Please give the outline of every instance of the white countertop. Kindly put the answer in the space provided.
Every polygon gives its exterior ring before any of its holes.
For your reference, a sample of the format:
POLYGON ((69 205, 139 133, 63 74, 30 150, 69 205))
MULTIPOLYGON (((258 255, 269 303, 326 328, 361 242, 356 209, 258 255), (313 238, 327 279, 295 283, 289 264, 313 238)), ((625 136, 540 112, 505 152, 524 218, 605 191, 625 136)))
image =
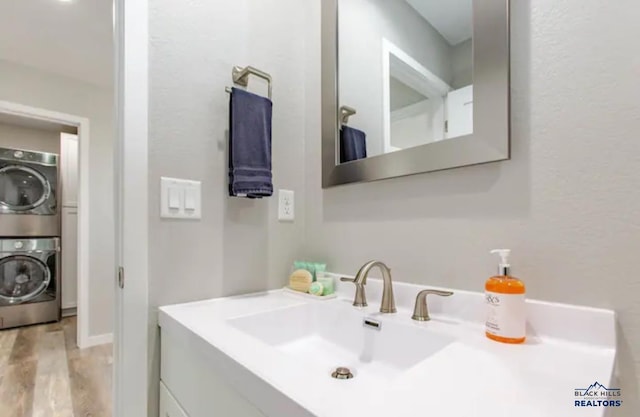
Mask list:
POLYGON ((296 415, 327 417, 350 416, 447 416, 456 417, 485 416, 534 417, 569 416, 592 417, 603 415, 603 407, 574 407, 574 389, 587 387, 596 381, 606 386, 611 383, 615 356, 615 315, 612 311, 532 301, 528 301, 528 341, 521 345, 502 344, 486 339, 482 322, 482 294, 455 290, 455 296, 429 299, 432 322, 417 322, 410 320, 415 294, 425 287, 394 282, 398 314, 377 313, 380 297, 380 283, 370 279, 366 290, 370 306, 359 310, 363 316, 374 317, 382 322, 393 321, 451 336, 455 341, 384 385, 361 377, 346 381, 329 378, 325 372, 309 372, 309 366, 300 366, 300 362, 230 324, 229 319, 310 303, 332 303, 346 305, 352 301, 352 284, 338 284, 338 299, 323 301, 309 300, 280 290, 164 307, 160 308, 159 321, 163 331, 190 338, 203 353, 211 352, 211 361, 225 361, 219 369, 229 374, 229 383, 266 414, 275 416, 274 400, 266 390, 252 389, 251 378, 257 378, 279 391, 295 405, 296 415), (250 371, 237 373, 234 368, 250 371))

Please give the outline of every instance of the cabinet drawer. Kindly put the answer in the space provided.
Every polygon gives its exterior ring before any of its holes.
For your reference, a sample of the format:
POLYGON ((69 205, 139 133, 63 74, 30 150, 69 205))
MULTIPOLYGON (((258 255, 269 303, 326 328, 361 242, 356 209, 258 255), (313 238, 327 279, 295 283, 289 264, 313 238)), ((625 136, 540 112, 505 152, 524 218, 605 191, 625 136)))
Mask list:
POLYGON ((189 417, 166 387, 164 383, 160 382, 160 417, 189 417))

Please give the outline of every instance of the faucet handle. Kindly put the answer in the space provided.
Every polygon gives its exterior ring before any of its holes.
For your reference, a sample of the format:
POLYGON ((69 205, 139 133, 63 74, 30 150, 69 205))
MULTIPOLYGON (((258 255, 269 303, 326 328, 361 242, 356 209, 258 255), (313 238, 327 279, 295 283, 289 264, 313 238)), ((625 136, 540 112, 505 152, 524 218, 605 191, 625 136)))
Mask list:
POLYGON ((341 277, 339 281, 346 282, 350 282, 354 284, 356 288, 355 298, 354 299, 353 306, 358 307, 365 307, 368 305, 367 303, 364 285, 356 280, 355 278, 351 278, 341 277))
POLYGON ((426 301, 427 295, 432 294, 440 296, 449 296, 453 295, 453 292, 449 291, 436 290, 432 289, 427 289, 419 292, 416 298, 416 301, 412 318, 413 320, 422 321, 429 321, 430 318, 426 301))

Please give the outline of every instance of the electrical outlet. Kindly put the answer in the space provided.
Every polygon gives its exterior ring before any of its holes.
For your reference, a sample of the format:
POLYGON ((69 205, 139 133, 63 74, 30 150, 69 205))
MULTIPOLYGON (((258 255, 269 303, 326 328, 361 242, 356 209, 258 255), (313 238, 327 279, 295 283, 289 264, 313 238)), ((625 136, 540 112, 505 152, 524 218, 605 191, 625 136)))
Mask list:
POLYGON ((278 194, 278 221, 294 221, 295 217, 295 212, 294 191, 281 189, 278 194))

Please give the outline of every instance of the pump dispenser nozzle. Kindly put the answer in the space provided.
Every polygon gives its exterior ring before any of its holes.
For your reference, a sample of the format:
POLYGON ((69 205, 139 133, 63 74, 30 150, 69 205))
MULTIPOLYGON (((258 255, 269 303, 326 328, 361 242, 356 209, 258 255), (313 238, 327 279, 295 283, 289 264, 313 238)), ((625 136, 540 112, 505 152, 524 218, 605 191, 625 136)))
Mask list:
POLYGON ((511 250, 509 249, 495 249, 490 251, 491 254, 497 254, 500 256, 501 260, 498 266, 498 276, 509 276, 510 269, 510 265, 508 260, 511 250))

